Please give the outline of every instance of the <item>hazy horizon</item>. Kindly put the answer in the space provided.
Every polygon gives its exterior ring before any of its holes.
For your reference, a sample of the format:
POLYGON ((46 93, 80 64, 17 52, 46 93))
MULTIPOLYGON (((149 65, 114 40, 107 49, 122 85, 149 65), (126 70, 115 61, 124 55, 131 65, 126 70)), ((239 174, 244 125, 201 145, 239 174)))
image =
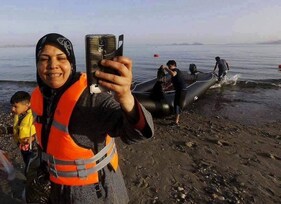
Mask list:
MULTIPOLYGON (((234 45, 259 44, 269 44, 274 45, 274 44, 278 45, 281 44, 281 40, 276 40, 276 42, 268 41, 261 42, 243 43, 208 43, 196 44, 202 42, 196 42, 190 43, 186 42, 180 43, 171 43, 167 44, 163 43, 136 43, 138 42, 132 43, 126 43, 126 45, 132 46, 137 45, 135 46, 142 44, 142 45, 161 46, 192 46, 211 45, 234 45)), ((37 45, 35 44, 5 44, 1 45, 0 43, 0 48, 4 48, 21 47, 34 47, 37 45)), ((74 44, 75 47, 75 45, 79 46, 83 46, 85 44, 74 44)))
POLYGON ((2 29, 0 31, 0 45, 18 45, 35 44, 43 35, 53 32, 60 33, 68 38, 75 44, 83 44, 85 34, 104 33, 109 33, 117 35, 124 34, 126 43, 131 44, 153 44, 192 43, 197 42, 205 44, 255 43, 280 40, 281 27, 279 25, 281 17, 281 1, 277 0, 231 0, 227 1, 221 0, 176 0, 172 1, 164 0, 159 1, 153 0, 130 0, 116 1, 110 0, 106 1, 74 0, 68 2, 53 0, 46 1, 30 0, 23 1, 19 0, 10 1, 6 0, 2 0, 0 10, 0 24, 2 29))

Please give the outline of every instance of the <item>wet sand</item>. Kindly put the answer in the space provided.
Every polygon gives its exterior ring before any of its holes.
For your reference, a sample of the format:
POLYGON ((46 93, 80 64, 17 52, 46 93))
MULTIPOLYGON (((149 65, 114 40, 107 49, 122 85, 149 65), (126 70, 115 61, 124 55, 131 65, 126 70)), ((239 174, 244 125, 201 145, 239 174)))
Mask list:
POLYGON ((279 123, 274 123, 268 124, 258 127, 246 126, 232 121, 228 121, 218 116, 212 118, 199 115, 195 113, 184 113, 182 119, 180 127, 170 127, 173 121, 172 117, 165 120, 161 119, 155 120, 156 131, 155 138, 148 143, 129 146, 123 146, 120 148, 121 156, 121 164, 129 192, 132 204, 135 203, 279 203, 281 199, 281 151, 280 147, 281 141, 280 127, 279 123))
POLYGON ((280 127, 281 117, 281 109, 271 109, 263 103, 251 103, 252 96, 248 93, 257 92, 253 89, 239 90, 234 91, 210 90, 199 100, 193 104, 181 116, 180 127, 173 126, 174 117, 170 116, 163 119, 155 119, 155 137, 149 142, 118 148, 122 155, 121 164, 131 199, 131 203, 233 203, 280 203, 281 199, 281 131, 280 127))
MULTIPOLYGON (((244 114, 242 118, 239 114, 240 107, 229 103, 224 105, 223 111, 212 111, 216 105, 216 100, 206 98, 194 104, 182 114, 180 127, 173 126, 174 117, 170 116, 163 118, 155 118, 155 137, 140 144, 126 145, 118 141, 121 168, 123 172, 130 198, 132 204, 139 203, 267 203, 280 203, 281 197, 281 139, 280 120, 261 120, 252 124, 244 114)), ((0 203, 20 203, 21 193, 24 185, 23 166, 20 153, 10 136, 0 136, 0 148, 6 150, 17 171, 16 179, 8 182, 4 173, 0 174, 1 183, 0 188, 0 203)), ((7 115, 0 115, 1 123, 8 123, 7 115)))

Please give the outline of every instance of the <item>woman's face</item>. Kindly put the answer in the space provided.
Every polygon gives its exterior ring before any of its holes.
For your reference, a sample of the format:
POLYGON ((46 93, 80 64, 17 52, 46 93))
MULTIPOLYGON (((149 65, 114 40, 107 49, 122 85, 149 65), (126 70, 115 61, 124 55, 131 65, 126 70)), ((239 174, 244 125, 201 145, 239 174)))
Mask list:
POLYGON ((42 81, 51 88, 57 89, 64 85, 70 75, 72 70, 71 65, 66 56, 65 53, 56 47, 52 45, 45 45, 41 52, 40 52, 37 65, 38 73, 42 81))

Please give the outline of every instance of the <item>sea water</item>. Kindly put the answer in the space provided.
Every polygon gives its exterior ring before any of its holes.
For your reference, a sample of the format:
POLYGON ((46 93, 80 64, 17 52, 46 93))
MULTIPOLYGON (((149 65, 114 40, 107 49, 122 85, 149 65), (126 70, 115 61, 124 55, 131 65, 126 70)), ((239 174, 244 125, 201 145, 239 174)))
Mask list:
MULTIPOLYGON (((240 100, 252 105, 245 107, 251 109, 258 109, 256 104, 262 106, 266 106, 266 110, 270 110, 269 117, 278 118, 277 114, 281 115, 280 100, 281 102, 281 71, 278 67, 281 63, 281 45, 251 44, 208 45, 125 45, 124 50, 124 55, 130 57, 133 61, 133 79, 135 83, 140 82, 155 77, 159 67, 171 59, 175 60, 179 69, 188 71, 190 63, 194 63, 199 71, 205 72, 209 72, 213 71, 215 63, 215 57, 219 56, 229 62, 230 70, 227 75, 229 78, 236 77, 236 83, 231 85, 224 86, 224 97, 230 97, 230 100, 240 100), (158 57, 154 57, 156 53, 158 57)), ((0 112, 8 109, 1 106, 8 107, 11 95, 18 90, 25 90, 30 92, 34 88, 36 79, 35 52, 35 46, 28 47, 4 47, 0 48, 0 112)), ((77 70, 85 72, 85 50, 84 46, 74 45, 77 65, 77 70)))
MULTIPOLYGON (((281 79, 281 73, 278 67, 281 62, 281 45, 247 44, 238 45, 233 45, 140 45, 136 46, 130 45, 125 46, 123 54, 133 59, 133 72, 135 81, 141 81, 155 76, 157 71, 161 64, 165 65, 168 60, 173 59, 177 62, 178 68, 184 70, 188 70, 189 64, 193 63, 197 65, 197 69, 201 71, 212 71, 215 64, 215 57, 218 56, 225 59, 230 64, 230 75, 240 74, 240 79, 251 80, 262 80, 281 79), (160 57, 153 57, 155 53, 160 57)), ((4 47, 0 48, 0 81, 35 81, 35 47, 4 47)), ((85 50, 83 46, 75 46, 75 52, 78 71, 85 71, 85 50)))

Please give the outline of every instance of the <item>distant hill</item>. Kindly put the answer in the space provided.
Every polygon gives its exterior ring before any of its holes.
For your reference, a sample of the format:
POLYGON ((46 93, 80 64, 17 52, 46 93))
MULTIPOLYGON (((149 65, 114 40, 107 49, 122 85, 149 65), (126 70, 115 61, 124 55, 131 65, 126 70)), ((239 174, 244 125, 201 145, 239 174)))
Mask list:
POLYGON ((277 41, 273 41, 261 42, 257 44, 281 44, 281 40, 275 40, 277 41))
POLYGON ((181 45, 203 45, 203 43, 196 42, 192 43, 173 43, 168 45, 178 45, 176 46, 181 45))

